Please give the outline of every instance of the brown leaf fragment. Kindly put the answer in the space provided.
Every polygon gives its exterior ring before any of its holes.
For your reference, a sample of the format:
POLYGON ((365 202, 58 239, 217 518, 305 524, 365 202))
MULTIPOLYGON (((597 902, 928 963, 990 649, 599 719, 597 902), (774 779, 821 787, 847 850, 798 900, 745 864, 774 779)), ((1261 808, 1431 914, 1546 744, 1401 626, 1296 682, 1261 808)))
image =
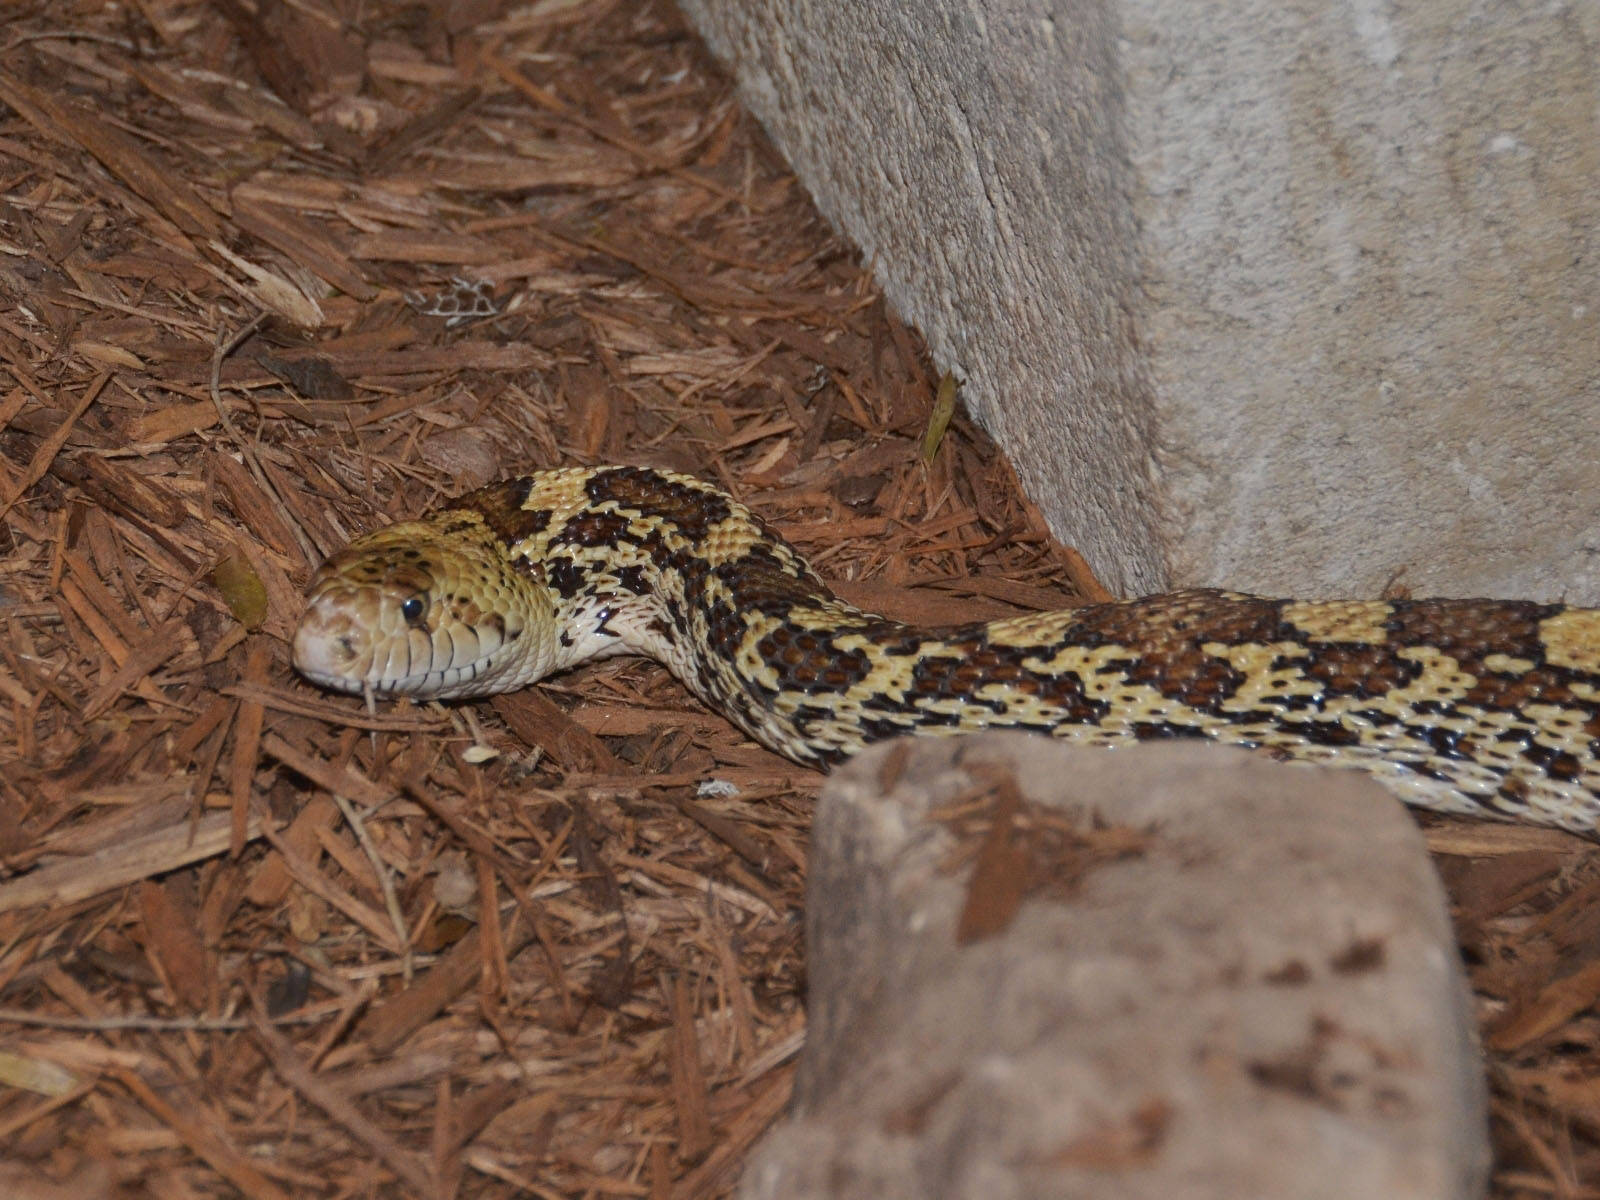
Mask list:
POLYGON ((212 975, 193 908, 174 892, 173 885, 145 881, 138 890, 138 898, 147 951, 157 972, 169 987, 180 1007, 191 1012, 204 1012, 208 1005, 212 975))
POLYGON ((235 617, 246 630, 258 629, 268 616, 268 596, 264 585, 246 557, 235 551, 217 562, 210 572, 210 579, 235 617))
POLYGON ((264 368, 279 378, 303 398, 313 400, 349 400, 355 395, 354 389, 327 358, 321 357, 282 358, 263 351, 256 354, 255 359, 264 368))

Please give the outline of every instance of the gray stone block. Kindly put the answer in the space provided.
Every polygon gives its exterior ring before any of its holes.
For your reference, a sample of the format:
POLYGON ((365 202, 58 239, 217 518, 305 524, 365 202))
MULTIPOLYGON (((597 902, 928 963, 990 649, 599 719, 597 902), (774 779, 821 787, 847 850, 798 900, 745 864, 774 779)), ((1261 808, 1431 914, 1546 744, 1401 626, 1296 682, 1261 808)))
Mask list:
POLYGON ((834 775, 819 802, 808 895, 809 1031, 791 1115, 752 1153, 739 1194, 743 1200, 1104 1197, 1449 1200, 1483 1195, 1488 1167, 1484 1087, 1467 998, 1441 891, 1413 822, 1375 783, 1347 772, 1277 765, 1239 751, 1189 745, 1098 752, 1014 733, 873 747, 834 775))
POLYGON ((926 0, 844 5, 824 0, 680 0, 828 217, 862 246, 894 304, 924 332, 939 363, 965 378, 967 403, 1005 447, 1060 538, 1080 547, 1110 588, 1128 594, 1199 583, 1288 595, 1375 595, 1395 573, 1418 594, 1502 595, 1600 604, 1600 60, 1600 7, 1588 2, 1521 7, 1471 0, 1414 5, 1148 0, 926 0))

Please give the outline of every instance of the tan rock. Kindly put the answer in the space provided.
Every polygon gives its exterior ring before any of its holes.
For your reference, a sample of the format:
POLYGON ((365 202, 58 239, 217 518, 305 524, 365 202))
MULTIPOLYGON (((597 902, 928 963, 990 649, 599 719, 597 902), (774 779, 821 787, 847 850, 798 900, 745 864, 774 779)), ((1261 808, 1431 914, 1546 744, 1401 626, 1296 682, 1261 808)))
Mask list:
POLYGON ((1465 990, 1441 890, 1410 817, 1374 783, 1350 773, 1274 764, 1238 751, 1183 744, 1098 752, 1015 734, 875 746, 831 779, 818 808, 808 900, 810 1027, 792 1115, 757 1148, 744 1174, 741 1200, 1105 1197, 1444 1200, 1483 1195, 1488 1167, 1484 1087, 1465 990))

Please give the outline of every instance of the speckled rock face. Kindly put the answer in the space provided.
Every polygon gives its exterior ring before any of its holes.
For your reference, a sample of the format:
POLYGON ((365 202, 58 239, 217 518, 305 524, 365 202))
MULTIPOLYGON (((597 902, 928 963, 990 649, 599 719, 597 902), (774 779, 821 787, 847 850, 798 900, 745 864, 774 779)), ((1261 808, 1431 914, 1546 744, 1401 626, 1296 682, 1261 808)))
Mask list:
POLYGON ((1458 1200, 1483 1195, 1488 1167, 1483 1070, 1443 896, 1415 826, 1375 784, 1343 772, 1294 770, 1231 750, 1190 745, 1094 751, 1008 733, 941 742, 900 742, 870 749, 834 776, 819 803, 808 888, 809 1031, 791 1113, 751 1155, 740 1200, 924 1200, 935 1197, 1234 1200, 1238 1197, 1458 1200))
POLYGON ((829 0, 682 0, 684 10, 740 81, 742 94, 830 219, 861 245, 892 303, 925 334, 938 362, 966 381, 962 397, 1001 443, 1054 528, 1118 595, 1198 585, 1277 595, 1377 596, 1398 571, 1414 594, 1511 597, 1600 605, 1600 226, 1600 171, 1592 106, 1570 102, 1600 88, 1600 10, 1591 4, 1287 5, 1264 0, 1199 8, 1182 0, 1051 1, 935 0, 917 4, 839 4, 829 0))

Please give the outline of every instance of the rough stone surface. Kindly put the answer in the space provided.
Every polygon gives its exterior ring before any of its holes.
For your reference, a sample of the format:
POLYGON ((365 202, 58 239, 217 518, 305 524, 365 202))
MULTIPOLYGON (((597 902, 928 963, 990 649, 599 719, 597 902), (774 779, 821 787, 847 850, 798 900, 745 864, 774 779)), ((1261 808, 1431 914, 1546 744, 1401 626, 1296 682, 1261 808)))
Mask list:
POLYGON ((1105 1197, 1458 1199, 1484 1194, 1488 1163, 1481 1064, 1442 893, 1412 821, 1377 785, 1356 774, 1275 764, 1239 751, 1188 745, 1099 752, 1015 734, 875 746, 830 779, 818 810, 808 897, 810 1025, 792 1113, 754 1152, 741 1184, 741 1200, 1105 1197), (1084 846, 1061 840, 1029 867, 1015 855, 1046 843, 1050 829, 1082 830, 1084 846), (998 823, 1008 795, 1018 798, 1010 826, 998 823), (960 922, 984 936, 958 940, 960 922), (1020 905, 1005 903, 1020 882, 1020 905))
POLYGON ((838 4, 828 0, 680 0, 827 215, 863 246, 892 300, 926 335, 939 362, 966 378, 966 401, 1005 446, 1060 537, 1079 546, 1110 588, 1126 594, 1197 583, 1279 594, 1375 595, 1396 572, 1417 594, 1502 595, 1600 604, 1600 6, 1583 0, 1522 7, 1481 0, 1412 4, 1157 0, 928 0, 915 4, 838 4))

